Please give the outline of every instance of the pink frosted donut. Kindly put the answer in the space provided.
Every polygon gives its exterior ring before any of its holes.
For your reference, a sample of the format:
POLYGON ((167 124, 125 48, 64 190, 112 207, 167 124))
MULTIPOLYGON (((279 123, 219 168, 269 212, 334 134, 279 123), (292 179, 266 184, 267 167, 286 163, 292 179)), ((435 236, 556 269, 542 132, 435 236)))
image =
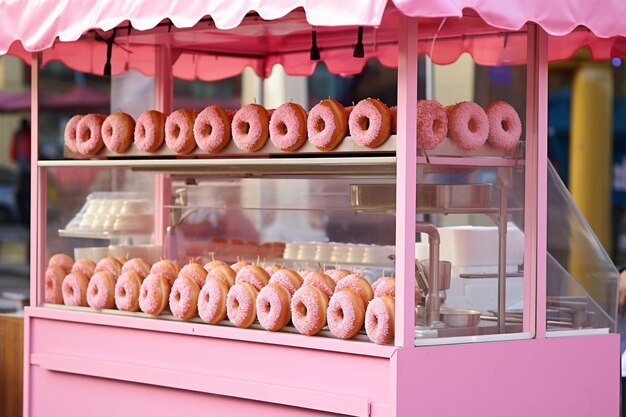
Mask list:
POLYGON ((95 273, 96 264, 92 260, 85 258, 81 258, 74 263, 72 267, 71 272, 80 272, 85 275, 89 278, 95 273))
POLYGON ((248 282, 250 284, 259 292, 262 288, 268 284, 270 277, 268 273, 262 268, 258 266, 254 265, 246 265, 239 270, 236 275, 235 282, 237 284, 244 282, 248 282))
POLYGON ((380 297, 386 295, 393 297, 395 297, 395 278, 391 277, 380 277, 372 286, 372 290, 373 288, 375 298, 380 297))
POLYGON ((326 99, 314 106, 310 111, 307 120, 307 128, 308 140, 317 148, 323 151, 330 151, 340 144, 346 135, 348 124, 348 117, 342 105, 337 101, 330 99, 326 99))
POLYGON ((226 303, 229 287, 222 279, 207 279, 203 287, 200 292, 198 300, 198 310, 200 318, 204 321, 211 324, 216 324, 223 320, 227 317, 227 312, 226 303))
POLYGON ((168 260, 165 259, 158 262, 153 265, 150 270, 150 274, 164 275, 171 287, 178 275, 180 268, 176 261, 168 260))
POLYGON ((373 299, 369 304, 366 311, 365 326, 367 335, 374 343, 381 344, 387 344, 393 341, 395 330, 395 298, 388 296, 373 299))
POLYGON ((277 108, 271 116, 269 124, 269 132, 272 143, 280 150, 290 152, 294 151, 301 147, 306 142, 307 136, 307 115, 305 110, 299 104, 293 103, 285 103, 277 108))
POLYGON ((271 265, 263 268, 268 273, 270 277, 277 271, 283 268, 283 265, 277 264, 275 263, 271 265))
POLYGON ((346 116, 346 122, 349 119, 350 115, 354 109, 355 106, 353 104, 352 106, 348 106, 343 108, 344 112, 346 116))
POLYGON ((76 128, 76 146, 79 153, 90 156, 98 153, 103 148, 104 144, 102 137, 101 131, 103 123, 106 117, 100 114, 88 114, 80 119, 76 128))
POLYGON ((227 295, 227 316, 232 323, 238 327, 245 328, 250 327, 256 318, 256 314, 255 303, 258 292, 252 285, 246 282, 242 282, 231 287, 227 295))
POLYGON ((145 313, 156 316, 160 314, 165 308, 167 306, 170 288, 166 275, 150 273, 146 278, 141 285, 139 297, 139 305, 141 310, 145 313))
POLYGON ((335 288, 335 291, 339 291, 346 288, 350 289, 356 292, 361 298, 365 307, 374 297, 372 288, 367 279, 362 276, 358 274, 352 274, 345 277, 338 282, 335 288))
POLYGON ((79 271, 69 273, 64 279, 62 286, 63 302, 65 305, 72 306, 87 306, 87 301, 86 296, 89 279, 86 275, 79 271))
POLYGON ((217 260, 213 260, 204 265, 204 269, 208 272, 209 272, 213 269, 222 266, 228 266, 228 264, 222 261, 217 260))
POLYGON ((299 270, 298 273, 302 278, 304 280, 308 278, 311 275, 315 273, 315 271, 305 270, 299 270))
POLYGON ((100 271, 95 273, 89 281, 87 292, 87 302, 89 306, 95 309, 112 309, 115 305, 115 279, 113 275, 106 271, 100 271))
POLYGON ((445 109, 437 100, 419 100, 417 104, 417 145, 419 149, 427 150, 431 150, 436 148, 444 142, 448 131, 448 121, 445 109))
POLYGON ((136 272, 141 280, 145 279, 145 278, 150 272, 151 266, 146 261, 141 258, 134 258, 129 260, 124 263, 121 269, 121 273, 126 273, 124 272, 132 271, 136 272))
POLYGON ((138 149, 147 152, 153 152, 159 149, 163 144, 165 136, 165 114, 155 110, 150 110, 142 113, 136 121, 134 133, 134 142, 138 149))
POLYGON ((334 280, 329 276, 324 273, 318 272, 314 272, 306 275, 304 279, 303 285, 311 285, 316 287, 322 291, 326 296, 330 298, 334 292, 336 284, 334 280))
POLYGON ((486 111, 489 122, 489 134, 486 141, 492 146, 499 149, 508 150, 515 148, 519 141, 522 131, 522 124, 519 116, 517 112, 509 103, 502 101, 497 101, 492 103, 487 107, 486 111))
POLYGON ((193 130, 196 143, 200 149, 206 152, 213 153, 217 152, 227 145, 231 138, 231 120, 225 110, 216 105, 211 105, 199 113, 195 121, 193 130))
POLYGON ((337 283, 342 279, 346 277, 347 276, 352 274, 352 272, 344 269, 333 269, 331 270, 325 270, 324 273, 329 276, 337 283))
POLYGON ((448 120, 448 134, 451 140, 459 147, 466 150, 475 150, 484 144, 487 139, 489 132, 489 121, 487 115, 482 107, 473 102, 465 101, 450 107, 447 112, 448 120))
POLYGON ((230 264, 230 268, 237 273, 245 266, 247 265, 251 265, 251 263, 246 261, 239 261, 235 263, 231 265, 230 264))
POLYGON ((290 319, 290 295, 287 289, 277 284, 271 284, 261 289, 257 298, 256 303, 257 316, 262 327, 269 331, 277 331, 286 326, 290 319))
POLYGON ((94 272, 97 273, 102 271, 106 271, 112 274, 115 280, 121 274, 122 270, 122 263, 114 257, 110 256, 100 260, 96 265, 94 272))
POLYGON ((391 134, 397 134, 397 106, 393 106, 389 108, 389 113, 391 122, 391 134))
POLYGON ((194 150, 196 146, 196 143, 194 137, 194 124, 197 114, 190 110, 182 109, 172 112, 167 118, 165 124, 165 141, 168 148, 174 152, 181 155, 188 154, 194 150))
POLYGON ((129 268, 120 275, 115 285, 115 304, 120 311, 129 311, 134 312, 139 310, 139 300, 140 290, 142 283, 142 278, 137 272, 129 268))
POLYGON ((283 286, 289 292, 291 296, 302 286, 303 282, 302 278, 296 271, 289 269, 280 269, 272 274, 269 281, 269 284, 277 284, 283 286))
POLYGON ((57 266, 51 265, 46 269, 45 276, 45 303, 63 304, 63 299, 62 285, 64 279, 67 274, 63 269, 57 266))
POLYGON ((129 115, 122 112, 111 114, 106 118, 102 126, 102 136, 105 146, 110 150, 116 153, 124 153, 129 147, 133 140, 135 125, 134 119, 129 115))
POLYGON ((326 324, 326 314, 328 306, 328 297, 322 291, 315 287, 310 285, 304 285, 294 293, 291 303, 291 309, 292 321, 297 330, 302 334, 310 336, 317 334, 326 324))
POLYGON ((183 277, 187 277, 195 281, 199 289, 203 287, 207 276, 207 272, 202 265, 194 262, 190 262, 181 269, 178 275, 178 278, 183 277))
POLYGON ((235 284, 236 277, 236 273, 231 267, 227 265, 218 266, 210 270, 207 275, 206 280, 213 279, 218 279, 222 281, 226 284, 228 289, 235 284))
POLYGON ((195 316, 197 313, 198 300, 200 289, 196 281, 188 276, 180 275, 175 281, 170 293, 169 302, 170 309, 173 315, 184 320, 188 320, 195 316))
POLYGON ((64 140, 65 144, 72 152, 76 153, 78 152, 77 143, 76 145, 77 137, 77 126, 79 122, 83 116, 81 115, 75 115, 70 119, 66 125, 64 133, 64 140))
POLYGON ((381 145, 387 140, 390 135, 391 120, 387 106, 379 100, 375 99, 367 98, 358 103, 350 114, 349 123, 350 136, 358 145, 371 148, 375 148, 381 145))
POLYGON ((59 267, 64 270, 66 274, 70 273, 73 266, 74 262, 72 258, 65 254, 60 253, 54 255, 49 259, 48 266, 54 266, 59 267))
POLYGON ((254 152, 262 148, 267 141, 269 134, 269 116, 267 111, 263 106, 256 104, 249 104, 238 110, 233 119, 231 127, 233 139, 238 148, 245 151, 254 152))
POLYGON ((359 332, 363 325, 365 317, 365 309, 359 296, 353 291, 349 289, 345 289, 334 293, 330 300, 327 314, 328 324, 331 333, 337 337, 343 339, 348 339, 353 337, 359 332))

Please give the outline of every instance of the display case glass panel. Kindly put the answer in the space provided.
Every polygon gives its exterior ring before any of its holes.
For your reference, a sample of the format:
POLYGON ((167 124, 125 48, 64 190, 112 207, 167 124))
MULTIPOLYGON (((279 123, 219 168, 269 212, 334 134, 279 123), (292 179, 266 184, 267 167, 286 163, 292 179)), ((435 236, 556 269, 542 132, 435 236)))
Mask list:
MULTIPOLYGON (((522 337, 529 337, 531 330, 528 287, 533 274, 524 268, 526 240, 524 220, 526 211, 525 187, 527 179, 525 166, 526 144, 526 37, 518 34, 503 34, 502 38, 513 42, 491 52, 480 39, 473 39, 472 55, 460 53, 453 63, 445 65, 430 64, 427 68, 427 88, 433 101, 418 103, 417 147, 416 268, 416 345, 435 343, 430 339, 469 336, 462 340, 483 340, 481 336, 517 333, 522 337), (476 62, 488 61, 488 67, 476 62)), ((437 41, 434 34, 430 54, 435 62, 445 61, 442 46, 447 40, 437 41)))
POLYGON ((548 332, 554 335, 568 331, 576 331, 583 333, 590 329, 599 329, 615 332, 617 320, 617 293, 619 274, 613 263, 575 203, 553 166, 549 164, 548 168, 547 257, 547 288, 546 323, 548 332))

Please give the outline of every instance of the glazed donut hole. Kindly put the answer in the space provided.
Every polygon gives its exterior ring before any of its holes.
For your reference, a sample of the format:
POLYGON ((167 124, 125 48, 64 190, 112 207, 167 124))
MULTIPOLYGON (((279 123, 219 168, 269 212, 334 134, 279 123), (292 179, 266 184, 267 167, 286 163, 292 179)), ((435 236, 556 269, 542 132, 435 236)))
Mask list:
POLYGON ((124 287, 120 287, 119 294, 122 297, 126 297, 126 291, 124 287))
POLYGON ((176 302, 179 302, 181 298, 181 296, 180 292, 176 289, 174 289, 172 294, 176 302))
POLYGON ((112 136, 113 134, 113 128, 111 124, 107 124, 106 130, 105 132, 107 136, 112 136))
POLYGON ((501 121, 501 125, 502 129, 506 132, 508 132, 510 128, 510 124, 508 120, 509 119, 502 119, 501 121))
POLYGON ((307 312, 307 307, 303 304, 305 303, 301 303, 296 306, 296 310, 299 314, 303 316, 307 316, 308 310, 307 312))
POLYGON ((259 306, 260 312, 265 313, 269 313, 270 309, 270 304, 267 300, 263 300, 261 304, 259 306))
POLYGON ((248 134, 250 129, 250 125, 248 122, 244 121, 243 121, 239 123, 238 128, 242 134, 248 134))
POLYGON ((92 296, 96 297, 98 294, 98 288, 97 286, 93 286, 92 288, 91 286, 91 290, 90 292, 92 296))
POLYGON ((441 119, 437 118, 434 118, 432 124, 432 130, 435 131, 439 131, 443 129, 444 127, 444 125, 441 119))
POLYGON ((361 116, 357 121, 361 129, 365 131, 369 130, 370 124, 370 120, 369 118, 365 116, 361 116))
POLYGON ((344 319, 344 311, 342 307, 340 307, 334 311, 334 314, 336 314, 338 319, 341 321, 344 319))
POLYGON ((281 121, 281 122, 278 123, 277 128, 280 134, 282 135, 286 135, 288 131, 287 127, 285 123, 281 121))
POLYGON ((138 127, 138 135, 141 137, 145 137, 146 133, 145 126, 143 124, 139 124, 138 127))
POLYGON ((71 286, 70 285, 67 289, 67 292, 69 296, 73 296, 74 294, 74 288, 71 286))
POLYGON ((140 291, 140 297, 142 298, 146 298, 147 296, 147 289, 144 287, 142 287, 140 291))
POLYGON ((173 128, 172 135, 174 138, 178 138, 180 134, 181 128, 180 130, 180 126, 176 125, 173 128))
POLYGON ((202 125, 201 131, 201 135, 204 136, 209 136, 213 133, 212 132, 213 129, 211 124, 206 123, 202 125))
POLYGON ((474 117, 471 117, 468 122, 468 128, 470 132, 475 133, 478 131, 478 123, 474 117))
POLYGON ((90 126, 85 129, 85 131, 83 134, 79 139, 83 142, 84 142, 88 141, 92 134, 90 126))
POLYGON ((47 280, 46 283, 46 289, 51 290, 52 290, 53 285, 51 280, 47 280))
POLYGON ((325 123, 323 119, 322 118, 318 118, 316 121, 315 125, 315 129, 320 132, 324 130, 325 128, 325 123))

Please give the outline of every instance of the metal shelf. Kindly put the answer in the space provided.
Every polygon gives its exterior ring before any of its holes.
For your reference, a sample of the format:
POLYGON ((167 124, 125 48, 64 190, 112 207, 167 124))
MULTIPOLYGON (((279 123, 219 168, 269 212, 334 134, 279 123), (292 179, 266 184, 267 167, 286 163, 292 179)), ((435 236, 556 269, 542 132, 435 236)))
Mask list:
POLYGON ((121 239, 134 237, 141 236, 148 236, 152 234, 152 232, 140 231, 135 232, 131 231, 79 231, 63 229, 59 229, 58 233, 60 237, 82 238, 91 239, 101 239, 105 240, 114 239, 121 239))
POLYGON ((305 175, 309 176, 324 175, 343 175, 360 176, 395 175, 396 169, 396 156, 363 156, 341 157, 329 157, 325 155, 312 157, 283 157, 237 158, 187 159, 119 159, 97 160, 67 160, 39 161, 38 166, 46 167, 125 167, 141 171, 165 172, 172 174, 217 174, 240 177, 245 176, 258 176, 305 175))

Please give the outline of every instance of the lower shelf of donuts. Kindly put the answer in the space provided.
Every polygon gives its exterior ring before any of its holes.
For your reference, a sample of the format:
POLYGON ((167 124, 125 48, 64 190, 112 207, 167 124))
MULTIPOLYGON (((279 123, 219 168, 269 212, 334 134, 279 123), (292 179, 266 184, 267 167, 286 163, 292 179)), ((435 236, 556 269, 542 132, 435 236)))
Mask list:
MULTIPOLYGON (((196 324, 211 327, 223 327, 235 329, 239 329, 228 320, 224 320, 217 324, 209 324, 196 317, 189 320, 183 320, 174 316, 170 311, 166 310, 158 316, 154 316, 141 312, 130 312, 113 309, 96 309, 89 307, 68 306, 60 304, 43 303, 42 307, 58 310, 82 312, 104 315, 120 316, 196 324)), ((430 339, 494 335, 499 333, 498 321, 491 321, 481 320, 477 326, 467 327, 446 327, 435 329, 429 329, 416 326, 415 335, 416 343, 430 339)), ((338 341, 345 341, 333 335, 327 326, 314 336, 302 336, 291 322, 290 323, 277 333, 298 335, 308 339, 313 338, 319 338, 332 339, 338 341)), ((347 341, 365 343, 370 346, 387 347, 392 348, 392 345, 377 345, 368 338, 365 329, 361 329, 357 334, 347 341)), ((519 333, 523 331, 522 323, 507 323, 505 333, 519 333)), ((268 333, 257 320, 249 328, 240 330, 268 333)))
MULTIPOLYGON (((228 320, 224 320, 217 324, 209 324, 203 321, 199 317, 195 317, 189 320, 183 320, 174 316, 169 310, 165 310, 158 316, 153 316, 140 311, 136 312, 131 312, 114 309, 95 309, 90 307, 70 306, 59 304, 44 303, 41 307, 51 308, 60 310, 86 312, 91 313, 141 318, 199 324, 209 326, 238 328, 228 320)), ((366 334, 365 329, 361 329, 359 333, 349 340, 352 341, 366 342, 369 344, 373 344, 366 334)), ((326 325, 322 330, 313 337, 322 337, 340 340, 331 333, 326 325)), ((300 335, 297 329, 290 323, 279 331, 282 333, 288 333, 300 335)), ((268 333, 260 324, 257 319, 247 330, 261 331, 268 333)))

